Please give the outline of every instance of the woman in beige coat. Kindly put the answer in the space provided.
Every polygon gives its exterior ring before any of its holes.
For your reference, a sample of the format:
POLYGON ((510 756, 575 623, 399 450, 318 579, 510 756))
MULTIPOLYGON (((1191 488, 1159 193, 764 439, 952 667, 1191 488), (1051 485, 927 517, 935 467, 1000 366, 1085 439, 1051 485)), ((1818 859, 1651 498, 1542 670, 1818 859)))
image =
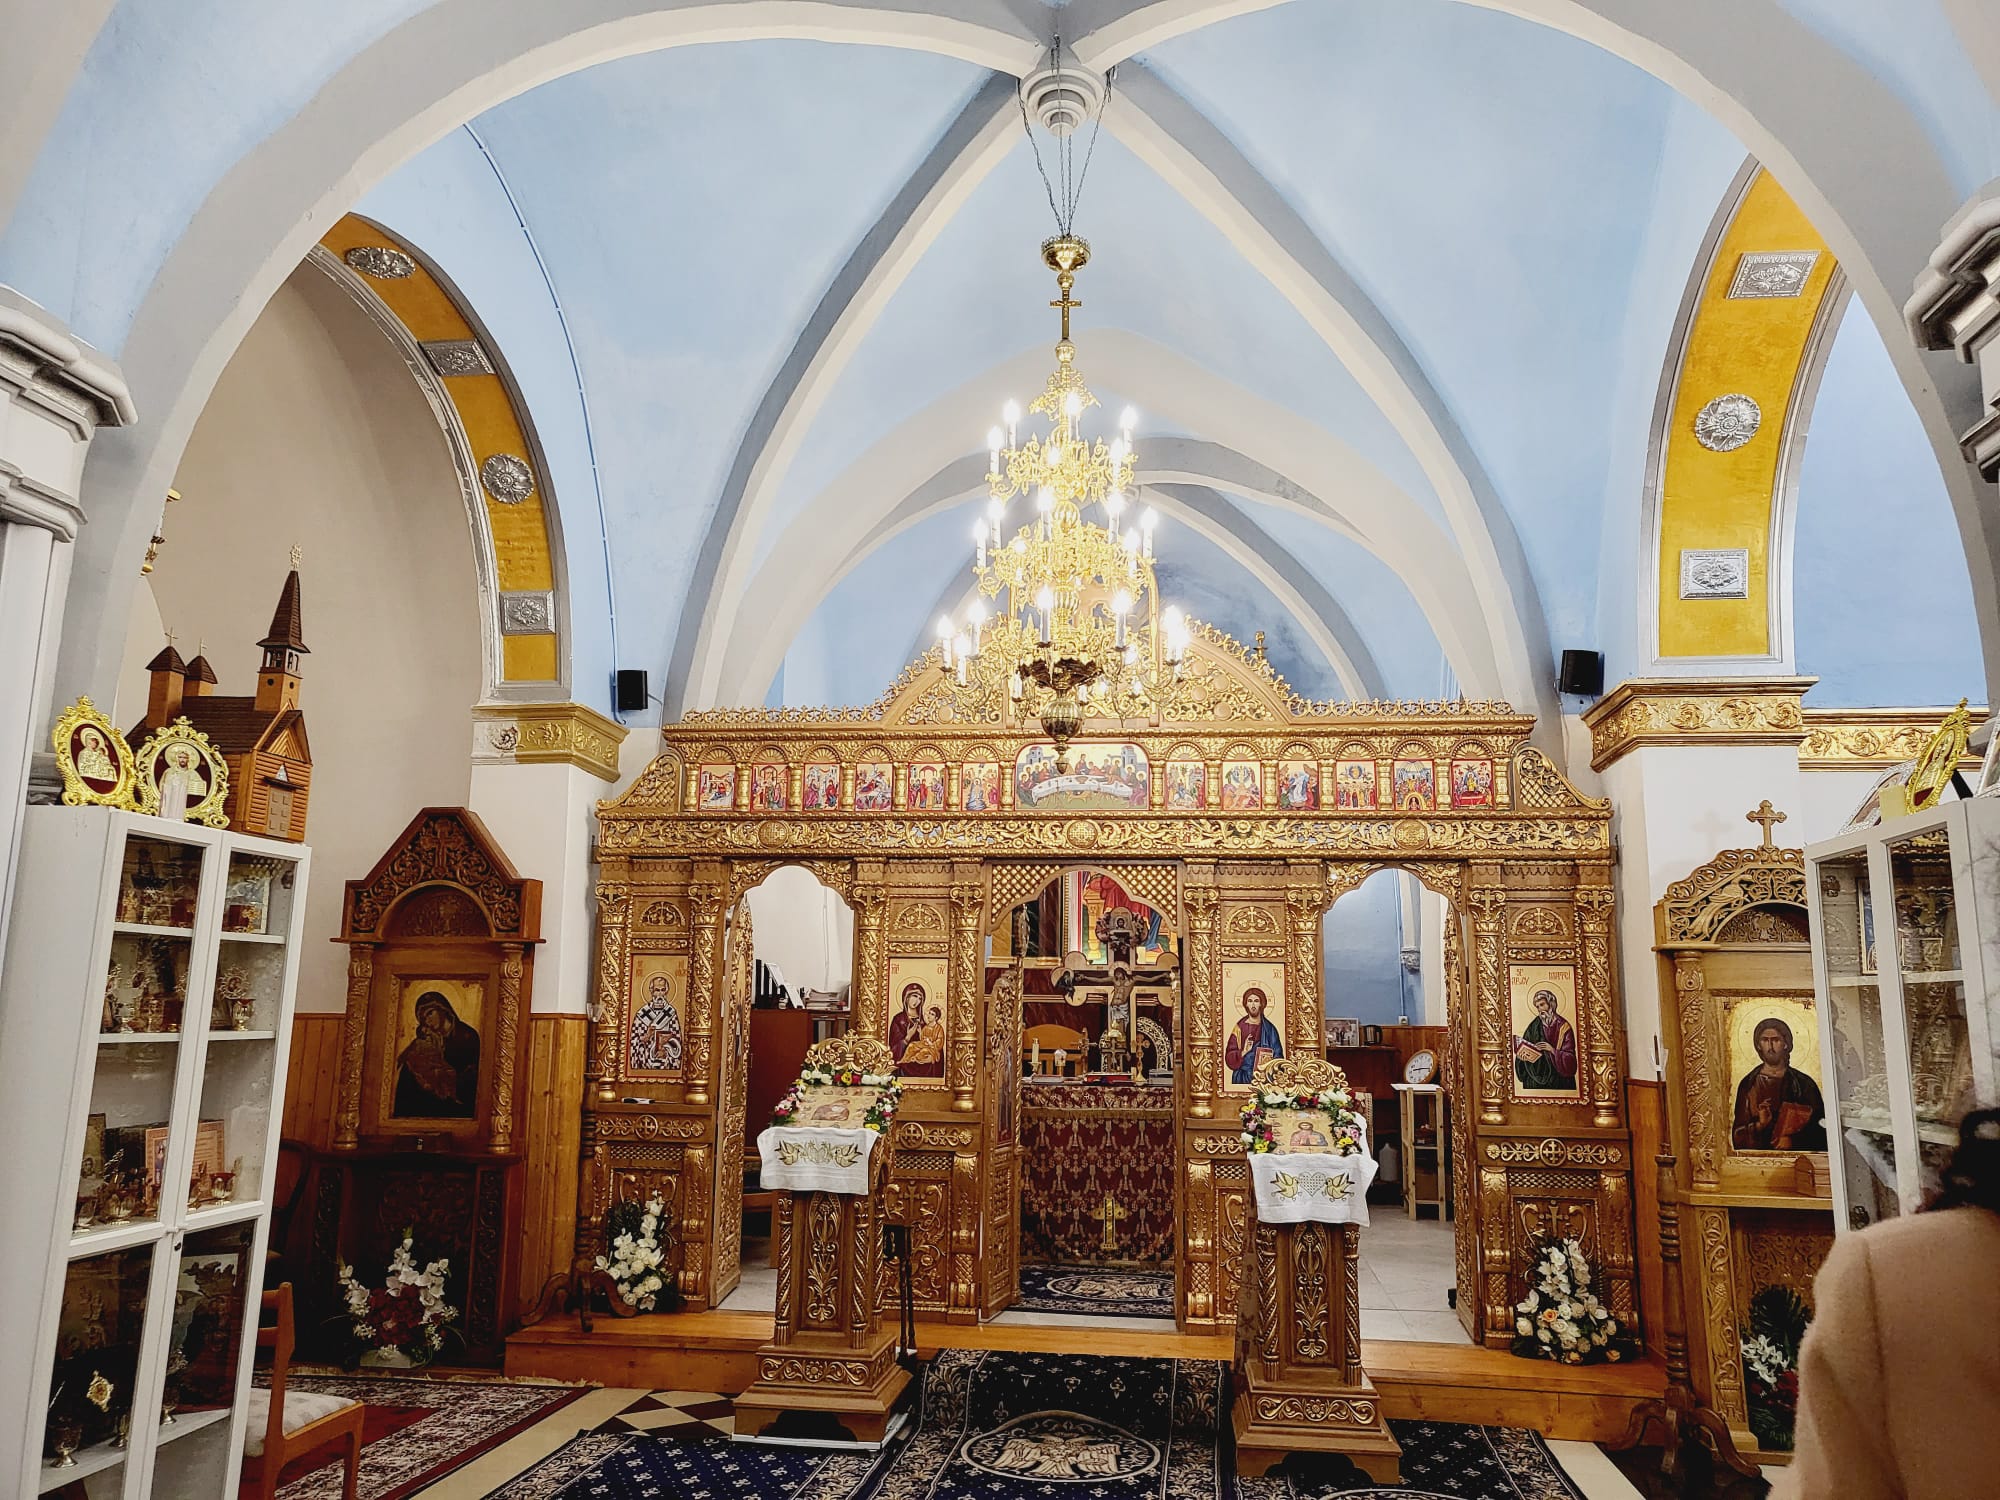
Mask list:
POLYGON ((1801 1348, 1795 1460, 1773 1493, 1788 1500, 1961 1500, 2000 1495, 2000 1110, 1968 1114, 1939 1198, 1923 1212, 1840 1237, 1815 1281, 1816 1314, 1801 1348))

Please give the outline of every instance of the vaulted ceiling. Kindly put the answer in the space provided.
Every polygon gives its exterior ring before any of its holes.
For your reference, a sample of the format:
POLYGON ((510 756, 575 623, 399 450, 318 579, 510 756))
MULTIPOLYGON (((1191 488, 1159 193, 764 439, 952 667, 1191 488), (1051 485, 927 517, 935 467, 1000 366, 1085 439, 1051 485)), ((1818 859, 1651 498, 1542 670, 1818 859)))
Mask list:
MULTIPOLYGON (((581 696, 616 666, 646 666, 669 684, 669 705, 870 698, 963 596, 987 428, 1004 399, 1039 389, 1055 332, 1037 246, 1053 227, 1009 71, 1032 67, 1037 30, 1052 21, 1118 64, 1076 225, 1095 252, 1079 283, 1078 360, 1110 410, 1134 403, 1169 597, 1245 640, 1260 629, 1279 669, 1313 696, 1500 696, 1547 711, 1554 653, 1583 645, 1634 671, 1649 438, 1678 312, 1714 219, 1747 161, 1729 100, 1692 99, 1601 45, 1607 22, 1571 7, 1572 33, 1524 16, 1553 7, 1404 0, 1207 8, 1200 25, 1162 21, 1159 7, 1077 3, 1042 16, 882 14, 848 27, 830 6, 780 6, 769 36, 750 6, 710 5, 672 47, 639 51, 626 7, 603 0, 490 91, 502 99, 468 117, 461 89, 356 168, 348 203, 430 258, 474 307, 522 387, 560 510, 581 696)), ((143 314, 237 162, 326 106, 348 63, 395 44, 422 71, 424 27, 456 25, 449 3, 246 6, 222 28, 150 0, 121 0, 92 46, 0 241, 0 272, 110 349, 150 333, 143 314)), ((1823 677, 1822 701, 1921 701, 1952 696, 1981 673, 1972 591, 1945 477, 1870 311, 1855 303, 1834 338, 1798 485, 1798 669, 1823 677), (1856 578, 1913 600, 1893 617, 1856 615, 1856 578)), ((1859 67, 1934 149, 1941 178, 1963 193, 2000 165, 2000 114, 1932 0, 1915 0, 1894 26, 1858 0, 1739 6, 1859 67)), ((487 12, 496 56, 531 25, 503 3, 487 12)))

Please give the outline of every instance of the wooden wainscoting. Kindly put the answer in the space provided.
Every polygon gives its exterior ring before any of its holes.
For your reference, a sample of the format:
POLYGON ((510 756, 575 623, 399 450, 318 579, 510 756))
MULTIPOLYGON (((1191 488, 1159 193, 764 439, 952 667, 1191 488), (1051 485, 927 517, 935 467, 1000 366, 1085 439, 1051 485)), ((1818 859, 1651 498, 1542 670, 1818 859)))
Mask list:
POLYGON ((583 1015, 535 1014, 531 1016, 526 1105, 525 1185, 522 1221, 523 1242, 518 1285, 519 1309, 531 1306, 549 1277, 568 1271, 573 1256, 581 1137, 581 1102, 588 1023, 583 1015))
POLYGON ((329 1148, 337 1100, 344 1013, 299 1013, 295 1015, 280 1135, 287 1141, 300 1143, 321 1151, 329 1148))
POLYGON ((1655 1159, 1662 1136, 1661 1112, 1664 1100, 1663 1086, 1657 1082, 1627 1079, 1627 1117, 1630 1124, 1633 1151, 1634 1247, 1640 1294, 1640 1325, 1650 1353, 1658 1354, 1662 1348, 1660 1322, 1663 1290, 1659 1222, 1658 1174, 1655 1159))

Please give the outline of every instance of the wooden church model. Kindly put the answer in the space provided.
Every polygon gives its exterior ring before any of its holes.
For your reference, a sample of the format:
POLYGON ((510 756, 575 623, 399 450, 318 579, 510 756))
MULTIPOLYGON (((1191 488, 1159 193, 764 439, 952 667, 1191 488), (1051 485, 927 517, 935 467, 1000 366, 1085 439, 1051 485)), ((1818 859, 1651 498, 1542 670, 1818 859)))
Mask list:
POLYGON ((303 713, 299 706, 302 658, 310 649, 303 643, 300 583, 296 551, 267 634, 259 643, 263 653, 255 696, 217 696, 217 677, 203 654, 185 663, 171 642, 147 665, 150 681, 146 718, 128 736, 136 747, 148 734, 183 717, 206 736, 226 762, 229 775, 229 829, 292 841, 304 841, 312 763, 303 713))

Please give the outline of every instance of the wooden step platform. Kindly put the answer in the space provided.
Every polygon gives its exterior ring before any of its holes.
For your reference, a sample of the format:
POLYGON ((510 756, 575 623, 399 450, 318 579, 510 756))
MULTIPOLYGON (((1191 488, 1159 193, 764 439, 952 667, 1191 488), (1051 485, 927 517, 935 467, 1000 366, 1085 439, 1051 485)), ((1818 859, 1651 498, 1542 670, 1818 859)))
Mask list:
MULTIPOLYGON (((1632 1364, 1566 1367, 1478 1347, 1395 1341, 1363 1341, 1363 1362, 1389 1417, 1531 1427, 1552 1438, 1612 1443, 1625 1433, 1633 1407, 1664 1392, 1664 1369, 1657 1359, 1632 1364)), ((773 1335, 770 1313, 707 1311, 620 1319, 599 1317, 586 1335, 571 1316, 554 1316, 507 1339, 505 1374, 644 1388, 741 1392, 756 1378, 755 1350, 773 1335)), ((1093 1326, 960 1325, 919 1321, 918 1347, 926 1357, 942 1347, 1230 1360, 1234 1331, 1170 1332, 1093 1326)))

